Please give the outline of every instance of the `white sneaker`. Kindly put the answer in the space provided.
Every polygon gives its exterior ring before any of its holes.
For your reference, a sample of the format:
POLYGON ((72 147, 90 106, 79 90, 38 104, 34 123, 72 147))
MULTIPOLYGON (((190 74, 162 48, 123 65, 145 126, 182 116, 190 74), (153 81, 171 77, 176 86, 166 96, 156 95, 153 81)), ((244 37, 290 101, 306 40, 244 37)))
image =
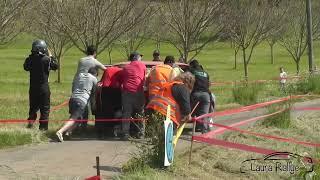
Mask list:
POLYGON ((70 131, 68 131, 64 134, 69 137, 72 135, 72 132, 70 131))
POLYGON ((63 140, 63 136, 61 132, 60 134, 59 130, 57 133, 56 131, 56 135, 61 143, 62 142, 65 140, 63 140))

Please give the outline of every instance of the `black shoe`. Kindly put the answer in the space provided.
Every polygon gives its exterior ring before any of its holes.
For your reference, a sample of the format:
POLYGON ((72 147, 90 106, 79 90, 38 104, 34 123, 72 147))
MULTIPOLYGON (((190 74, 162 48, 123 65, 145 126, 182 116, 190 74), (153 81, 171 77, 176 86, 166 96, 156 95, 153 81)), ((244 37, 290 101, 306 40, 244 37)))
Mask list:
POLYGON ((39 127, 40 132, 41 131, 45 131, 43 132, 48 131, 48 128, 46 127, 39 127))
POLYGON ((209 132, 209 130, 204 128, 201 130, 202 135, 203 134, 205 134, 209 132))

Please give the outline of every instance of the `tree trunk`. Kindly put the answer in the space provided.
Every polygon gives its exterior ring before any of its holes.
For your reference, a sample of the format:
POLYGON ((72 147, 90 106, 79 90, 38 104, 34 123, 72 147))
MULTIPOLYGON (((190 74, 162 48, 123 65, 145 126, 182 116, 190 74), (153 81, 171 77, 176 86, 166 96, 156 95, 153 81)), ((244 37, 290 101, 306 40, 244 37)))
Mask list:
POLYGON ((188 54, 187 50, 184 50, 184 62, 187 63, 188 61, 188 54))
POLYGON ((238 50, 236 49, 234 49, 234 69, 237 69, 237 58, 238 50))
POLYGON ((112 49, 109 49, 108 52, 109 60, 109 64, 112 64, 113 60, 112 61, 112 56, 111 55, 112 49))
POLYGON ((274 44, 270 44, 270 51, 271 49, 270 54, 271 52, 270 56, 271 54, 271 64, 274 64, 274 44))
POLYGON ((243 48, 242 50, 243 52, 243 61, 244 67, 245 77, 245 81, 248 81, 248 64, 246 58, 246 49, 243 48))
POLYGON ((301 61, 296 61, 296 75, 299 75, 300 71, 300 66, 299 62, 301 61))
POLYGON ((57 82, 60 83, 61 83, 61 66, 62 68, 61 63, 61 57, 59 57, 57 58, 59 67, 58 69, 58 73, 57 82))
POLYGON ((156 45, 156 49, 159 50, 160 50, 161 42, 158 40, 157 39, 156 45))

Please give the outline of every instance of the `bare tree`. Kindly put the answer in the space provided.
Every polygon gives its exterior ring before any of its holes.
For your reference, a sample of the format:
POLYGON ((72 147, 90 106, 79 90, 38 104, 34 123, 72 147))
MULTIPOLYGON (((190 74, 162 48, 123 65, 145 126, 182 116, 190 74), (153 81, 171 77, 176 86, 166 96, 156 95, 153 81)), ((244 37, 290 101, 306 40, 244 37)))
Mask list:
MULTIPOLYGON (((238 0, 234 1, 229 1, 226 4, 228 7, 225 13, 226 20, 228 27, 228 31, 230 32, 230 36, 233 42, 238 46, 242 52, 243 56, 244 72, 246 81, 248 78, 248 66, 251 60, 252 55, 255 48, 258 45, 269 36, 269 35, 276 27, 275 23, 273 23, 274 20, 270 14, 273 14, 275 10, 275 6, 272 0, 268 1, 262 0, 254 0, 256 1, 248 0, 238 0)), ((284 12, 276 18, 281 18, 285 13, 284 12)))
POLYGON ((164 0, 159 11, 159 15, 164 23, 168 25, 167 34, 164 36, 162 36, 163 40, 173 45, 179 52, 181 56, 185 58, 185 61, 192 59, 199 54, 202 49, 210 42, 217 40, 222 29, 222 23, 220 23, 220 19, 222 10, 222 0, 175 0, 164 0), (192 57, 189 53, 193 53, 192 57))
POLYGON ((91 44, 96 46, 99 54, 109 47, 110 45, 122 35, 134 27, 145 18, 146 10, 148 9, 149 3, 139 3, 141 0, 90 0, 63 0, 55 10, 50 11, 50 14, 60 23, 65 27, 64 33, 68 36, 76 47, 83 52, 85 52, 87 46, 91 45, 91 44), (137 5, 141 6, 138 12, 136 7, 137 5))
POLYGON ((233 48, 234 52, 234 69, 237 69, 237 59, 238 53, 240 49, 240 46, 231 39, 231 47, 233 48))
POLYGON ((65 26, 55 20, 53 16, 51 16, 50 11, 54 11, 57 6, 59 6, 59 3, 64 3, 60 1, 44 0, 39 0, 37 1, 33 1, 28 15, 25 20, 29 27, 29 32, 39 38, 45 40, 49 47, 50 52, 52 53, 57 60, 59 64, 60 68, 58 69, 57 80, 58 83, 61 83, 61 79, 62 59, 64 55, 73 45, 71 42, 70 38, 63 33, 65 30, 65 26), (36 19, 36 21, 33 20, 36 19))
POLYGON ((23 15, 24 13, 24 9, 28 4, 31 0, 0 0, 0 44, 4 44, 10 41, 14 38, 20 33, 22 32, 23 28, 23 23, 21 23, 20 19, 23 15))
POLYGON ((306 19, 305 1, 297 1, 293 3, 291 3, 287 19, 285 26, 286 31, 280 40, 280 44, 287 50, 293 59, 296 64, 296 74, 298 75, 300 71, 300 64, 301 58, 303 55, 307 47, 307 30, 306 25, 307 17, 306 19))
POLYGON ((315 40, 320 40, 320 1, 313 1, 312 4, 313 10, 312 8, 313 18, 312 22, 313 21, 314 37, 315 40))
POLYGON ((159 13, 159 7, 161 7, 161 2, 156 2, 152 4, 151 5, 152 9, 151 10, 151 16, 149 21, 148 28, 150 31, 148 39, 155 41, 155 45, 157 50, 160 50, 162 40, 163 42, 165 38, 162 37, 168 36, 167 35, 168 33, 167 32, 169 28, 168 24, 167 24, 162 20, 162 16, 159 13))
MULTIPOLYGON (((270 34, 268 38, 267 37, 267 42, 270 48, 270 63, 273 64, 274 64, 274 45, 280 40, 283 33, 281 30, 283 29, 278 29, 280 30, 277 30, 270 34)), ((280 26, 277 27, 281 28, 281 24, 280 26)))
POLYGON ((151 34, 151 27, 149 26, 151 11, 149 11, 145 19, 140 22, 139 25, 134 27, 128 31, 123 34, 117 41, 120 46, 120 50, 125 57, 129 59, 130 53, 134 51, 136 51, 141 48, 142 45, 147 41, 151 34))

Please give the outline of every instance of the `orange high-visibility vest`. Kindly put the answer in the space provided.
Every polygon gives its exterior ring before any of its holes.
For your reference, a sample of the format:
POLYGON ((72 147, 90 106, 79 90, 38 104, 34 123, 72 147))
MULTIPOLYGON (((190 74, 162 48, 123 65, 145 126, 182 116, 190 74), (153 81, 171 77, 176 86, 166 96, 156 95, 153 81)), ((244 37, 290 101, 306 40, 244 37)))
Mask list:
POLYGON ((161 64, 156 66, 151 70, 150 75, 149 87, 149 97, 151 98, 155 95, 156 95, 163 85, 165 83, 170 81, 170 79, 172 72, 173 68, 170 66, 165 64, 161 64))
POLYGON ((179 106, 172 95, 172 91, 171 90, 173 85, 176 84, 183 84, 182 82, 178 81, 174 81, 172 82, 164 83, 160 90, 155 94, 146 107, 147 108, 152 109, 156 111, 165 116, 167 115, 167 108, 169 104, 171 106, 170 119, 179 126, 181 118, 180 110, 179 106))

